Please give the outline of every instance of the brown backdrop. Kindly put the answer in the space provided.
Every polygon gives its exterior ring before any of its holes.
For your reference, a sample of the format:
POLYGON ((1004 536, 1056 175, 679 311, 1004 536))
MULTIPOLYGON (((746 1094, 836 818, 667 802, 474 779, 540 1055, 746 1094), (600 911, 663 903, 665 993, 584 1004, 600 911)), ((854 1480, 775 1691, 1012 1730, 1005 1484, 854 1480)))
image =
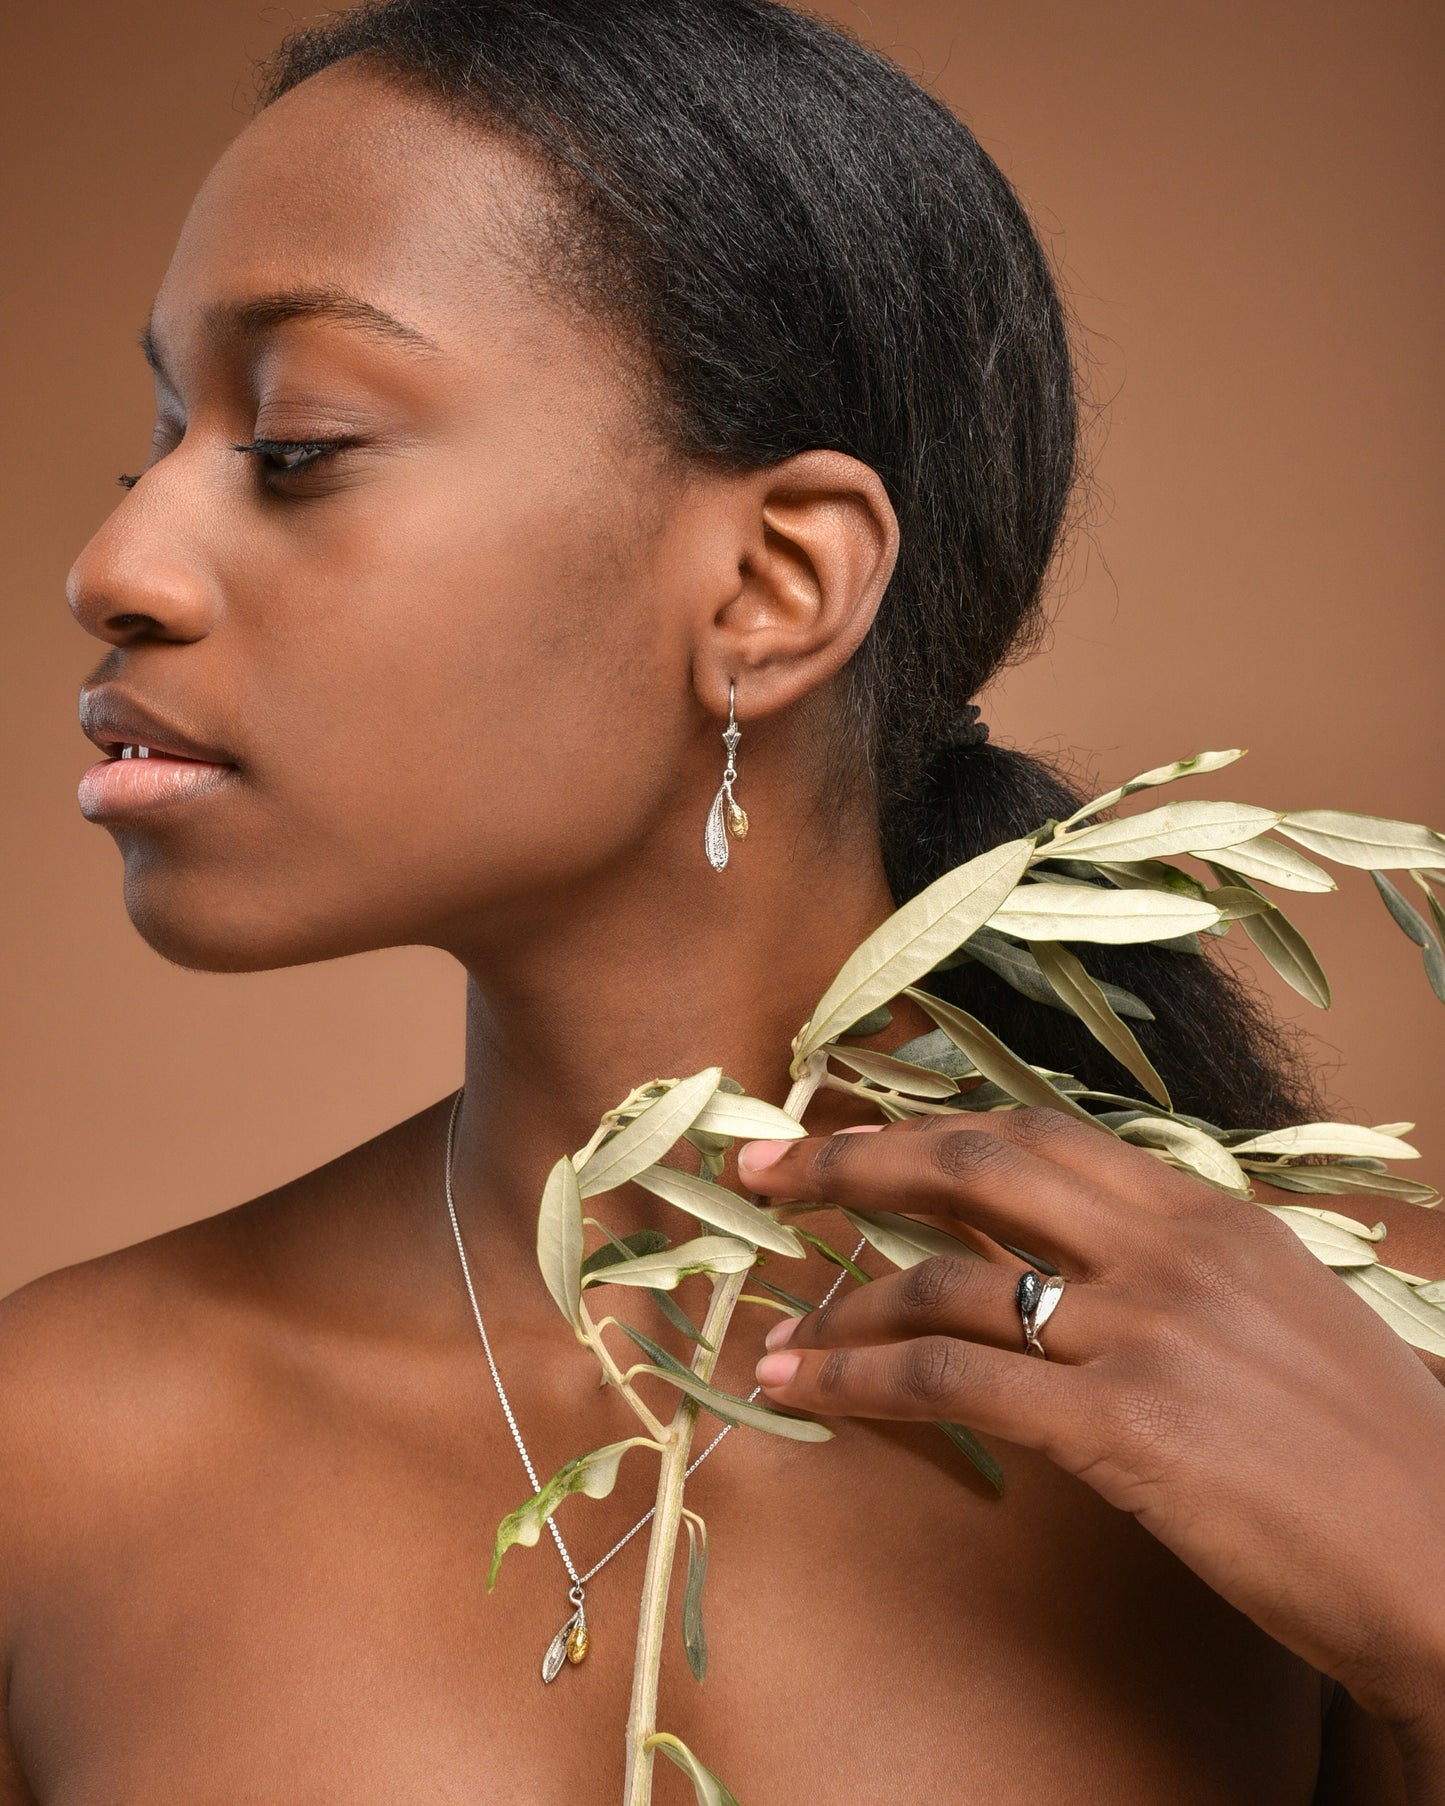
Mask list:
MULTIPOLYGON (((1443 23, 1435 0, 1226 0, 1209 8, 1133 0, 841 0, 831 11, 937 85, 1018 185, 1050 241, 1091 337, 1105 412, 1099 520, 1077 551, 1051 649, 998 688, 988 710, 1002 738, 1080 753, 1111 779, 1209 744, 1251 747, 1222 793, 1283 806, 1346 806, 1445 824, 1437 706, 1442 246, 1437 208, 1443 23)), ((32 1, 5 29, 9 293, 4 559, 11 578, 3 666, 8 820, 4 944, 10 962, 0 1292, 40 1272, 226 1206, 308 1168, 440 1095, 460 1078, 460 975, 441 957, 414 950, 251 978, 187 975, 160 962, 128 927, 110 837, 79 818, 72 790, 89 752, 75 725, 75 687, 96 653, 68 618, 61 587, 71 557, 115 499, 114 474, 144 455, 150 387, 134 342, 190 193, 248 110, 248 61, 286 28, 288 9, 251 0, 32 1)), ((1303 900, 1296 913, 1336 981, 1336 1008, 1314 1021, 1338 1106, 1366 1120, 1417 1118, 1426 1170, 1445 1171, 1437 1066, 1445 1017, 1362 873, 1336 897, 1303 900)))

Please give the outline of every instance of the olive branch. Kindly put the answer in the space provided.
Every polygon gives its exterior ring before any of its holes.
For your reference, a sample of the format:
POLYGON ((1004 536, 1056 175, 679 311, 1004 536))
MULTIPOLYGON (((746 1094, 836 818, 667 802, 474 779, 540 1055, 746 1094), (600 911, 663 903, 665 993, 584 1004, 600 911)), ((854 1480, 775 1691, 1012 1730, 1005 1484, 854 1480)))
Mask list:
MULTIPOLYGON (((791 1088, 782 1108, 749 1095, 719 1067, 640 1085, 603 1117, 588 1144, 552 1167, 538 1213, 538 1264, 556 1306, 637 1417, 643 1433, 573 1459, 499 1526, 488 1584, 512 1544, 535 1545, 549 1516, 572 1494, 607 1497, 629 1450, 647 1447, 660 1457, 656 1502, 642 1593, 627 1740, 625 1806, 648 1806, 654 1754, 663 1753, 690 1777, 699 1806, 737 1806, 732 1793, 676 1736, 656 1729, 656 1707, 673 1558, 684 1526, 690 1543, 681 1627, 686 1659, 700 1682, 708 1664, 701 1602, 707 1562, 707 1524, 684 1505, 685 1473, 698 1414, 798 1441, 827 1441, 833 1431, 719 1390, 711 1382, 735 1307, 744 1296, 796 1316, 812 1307, 754 1272, 766 1255, 802 1258, 810 1245, 863 1282, 869 1277, 816 1236, 717 1182, 735 1139, 803 1137, 802 1114, 818 1089, 840 1089, 891 1119, 1045 1106, 1082 1118, 1239 1199, 1254 1199, 1253 1179, 1304 1197, 1370 1192, 1433 1206, 1440 1193, 1391 1172, 1386 1163, 1418 1156, 1402 1138, 1413 1124, 1308 1123, 1270 1131, 1222 1127, 1180 1112, 1127 1022, 1152 1017, 1141 998, 1095 979, 1064 943, 1151 943, 1194 956, 1236 922, 1279 974, 1314 1005, 1329 1007, 1329 983, 1309 943, 1261 886, 1311 894, 1337 888, 1316 858, 1369 871, 1393 920, 1421 950, 1429 983, 1445 1003, 1445 836, 1417 824, 1333 811, 1282 812, 1231 802, 1181 802, 1100 820, 1133 793, 1227 767, 1242 751, 1208 752, 1146 772, 1030 835, 996 847, 946 873, 895 912, 852 953, 791 1044, 791 1088), (1024 1062, 972 1014, 917 987, 928 974, 973 959, 1034 1000, 1073 1013, 1141 1086, 1150 1100, 1090 1089, 1073 1077, 1024 1062), (635 1182, 692 1219, 703 1232, 676 1243, 657 1230, 620 1237, 583 1210, 589 1199, 635 1182), (695 1349, 688 1365, 632 1326, 589 1308, 599 1287, 642 1287, 695 1349), (919 1005, 936 1027, 888 1054, 844 1043, 882 1031, 900 994, 919 1005), (670 1295, 685 1277, 711 1275, 711 1301, 699 1329, 670 1295), (672 1387, 681 1396, 666 1423, 636 1388, 640 1378, 672 1387), (699 1156, 696 1174, 661 1162, 684 1139, 699 1156), (1404 870, 1423 893, 1423 914, 1384 873, 1404 870), (1212 873, 1212 887, 1173 861, 1191 856, 1212 873), (620 1360, 608 1332, 633 1344, 620 1360)), ((1445 1357, 1445 1279, 1428 1280, 1380 1261, 1384 1226, 1304 1203, 1262 1204, 1410 1344, 1445 1357)), ((847 1210, 845 1218, 890 1264, 903 1269, 937 1254, 978 1257, 957 1239, 897 1213, 847 1210)), ((937 1425, 1001 1492, 999 1465, 964 1425, 937 1425)))

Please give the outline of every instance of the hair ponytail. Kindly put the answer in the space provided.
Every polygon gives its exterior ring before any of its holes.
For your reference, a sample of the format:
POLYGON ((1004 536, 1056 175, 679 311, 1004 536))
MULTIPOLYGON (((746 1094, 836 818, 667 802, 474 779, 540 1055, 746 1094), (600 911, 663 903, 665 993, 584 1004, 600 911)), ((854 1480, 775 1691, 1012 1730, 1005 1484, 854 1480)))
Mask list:
MULTIPOLYGON (((843 450, 869 464, 884 480, 902 527, 898 563, 873 625, 845 671, 834 754, 841 771, 871 770, 888 873, 899 902, 971 853, 1071 811, 1077 801, 1045 764, 992 744, 942 748, 959 709, 1039 635, 1045 583, 1077 484, 1079 402, 1066 315, 1045 255, 1016 193, 968 128, 898 66, 831 25, 771 0, 370 0, 290 36, 264 71, 263 103, 340 59, 358 55, 537 152, 561 198, 546 245, 548 279, 571 282, 583 307, 613 316, 652 350, 659 401, 681 457, 756 469, 813 447, 843 450)), ((1136 991, 1156 1012, 1139 1033, 1182 1109, 1241 1126, 1271 1126, 1312 1111, 1301 1059, 1255 1000, 1216 960, 1153 949, 1087 949, 1091 969, 1136 991)), ((1030 1059, 1124 1092, 1132 1083, 1065 1013, 1023 999, 979 966, 966 964, 938 977, 1030 1059)))

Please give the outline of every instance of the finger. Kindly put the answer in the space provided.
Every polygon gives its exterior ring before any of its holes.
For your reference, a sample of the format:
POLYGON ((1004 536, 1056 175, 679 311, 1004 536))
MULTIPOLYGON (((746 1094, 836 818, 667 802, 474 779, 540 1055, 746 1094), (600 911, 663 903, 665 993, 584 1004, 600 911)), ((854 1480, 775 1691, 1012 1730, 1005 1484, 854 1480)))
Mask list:
MULTIPOLYGON (((1127 1143, 1101 1126, 1095 1127, 1063 1111, 1029 1106, 1018 1110, 980 1113, 972 1119, 977 1130, 1007 1141, 1066 1168, 1099 1189, 1126 1200, 1154 1214, 1177 1215, 1197 1210, 1214 1198, 1225 1208, 1231 1201, 1190 1174, 1168 1164, 1145 1148, 1127 1143)), ((925 1119, 925 1130, 940 1119, 925 1119)))
MULTIPOLYGON (((777 1324, 766 1339, 768 1349, 810 1350, 890 1345, 935 1335, 953 1335, 1008 1351, 1023 1351, 1025 1338, 1015 1292, 1020 1275, 1029 1270, 1021 1263, 938 1256, 848 1292, 802 1317, 777 1324)), ((1081 1282, 1069 1282, 1047 1323, 1043 1338, 1049 1358, 1078 1363, 1110 1343, 1106 1300, 1081 1282)))
POLYGON ((1062 1452, 1075 1425, 1083 1418, 1081 1386, 1084 1370, 945 1336, 933 1336, 888 1346, 853 1349, 780 1351, 764 1356, 757 1368, 757 1381, 771 1403, 819 1415, 954 1422, 1056 1455, 1062 1452))
POLYGON ((938 1116, 921 1121, 891 1123, 872 1135, 847 1133, 760 1145, 775 1156, 759 1167, 754 1143, 739 1148, 739 1174, 758 1195, 776 1199, 795 1198, 866 1210, 886 1210, 967 1222, 997 1240, 1042 1256, 1070 1275, 1092 1272, 1147 1219, 1137 1207, 1103 1191, 1086 1178, 1029 1150, 1015 1139, 981 1131, 976 1125, 938 1116))

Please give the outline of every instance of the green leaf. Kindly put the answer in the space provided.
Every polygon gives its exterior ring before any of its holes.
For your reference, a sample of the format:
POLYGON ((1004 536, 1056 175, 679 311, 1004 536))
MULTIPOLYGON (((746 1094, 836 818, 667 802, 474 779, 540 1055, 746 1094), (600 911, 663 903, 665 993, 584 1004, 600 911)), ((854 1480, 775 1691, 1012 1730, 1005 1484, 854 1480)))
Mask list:
POLYGON ((1344 865, 1365 869, 1445 869, 1445 838, 1423 825, 1337 811, 1290 812, 1279 822, 1279 831, 1312 852, 1344 865))
POLYGON ((1154 889, 1202 900, 1206 889, 1199 881, 1176 866, 1156 859, 1128 862, 1096 860, 1093 868, 1119 887, 1129 889, 1154 889))
POLYGON ((1040 940, 1088 941, 1121 944, 1147 942, 1194 932, 1219 922, 1219 912, 1204 902, 1155 890, 1115 890, 1089 886, 1025 884, 1018 887, 995 912, 989 924, 996 930, 1032 942, 1040 940))
POLYGON ((942 1432, 992 1486, 1001 1496, 1006 1488, 1003 1471, 996 1460, 974 1434, 962 1425, 942 1420, 933 1420, 935 1428, 942 1432))
MULTIPOLYGON (((842 1254, 817 1235, 809 1230, 799 1227, 797 1233, 808 1243, 814 1247, 829 1261, 840 1268, 859 1283, 869 1283, 870 1276, 866 1273, 849 1257, 842 1254)), ((809 1304, 808 1309, 815 1308, 809 1304)))
POLYGON ((941 1254, 950 1258, 983 1258, 975 1249, 947 1233, 903 1215, 885 1211, 859 1211, 843 1209, 841 1213, 866 1240, 897 1268, 906 1269, 941 1254))
POLYGON ((689 1340, 713 1352, 716 1347, 692 1322, 668 1293, 659 1289, 649 1288, 649 1297, 667 1321, 689 1340))
POLYGON ((978 1020, 961 1009, 912 986, 907 992, 964 1051, 985 1077, 1003 1088, 1021 1104, 1057 1109, 1099 1128, 1093 1117, 1030 1065, 1024 1062, 978 1020))
POLYGON ((1422 1298, 1418 1289, 1410 1285, 1389 1269, 1377 1265, 1342 1272, 1340 1276, 1399 1336, 1412 1346, 1439 1356, 1445 1356, 1445 1312, 1438 1305, 1422 1298))
POLYGON ((957 1079, 979 1076, 978 1070, 968 1058, 941 1029, 935 1029, 906 1043, 893 1051, 893 1056, 957 1079))
POLYGON ((735 1138, 764 1139, 790 1139, 804 1137, 808 1132, 795 1118, 764 1100, 747 1095, 731 1094, 720 1089, 697 1117, 694 1127, 708 1133, 735 1138))
POLYGON ((1206 900, 1219 910, 1224 922, 1257 917, 1277 907, 1272 902, 1251 885, 1225 885, 1206 892, 1206 900))
POLYGON ((1007 842, 944 874, 890 916, 845 962, 800 1035, 795 1052, 794 1067, 880 1004, 886 1003, 931 970, 938 960, 968 939, 989 918, 1023 875, 1035 846, 1031 837, 1007 842))
POLYGON ((1382 1130, 1349 1123, 1317 1122, 1270 1131, 1235 1145, 1235 1155, 1267 1154, 1297 1157, 1308 1155, 1359 1155, 1384 1159, 1418 1158, 1418 1150, 1382 1130))
POLYGON ((1287 1224, 1310 1251, 1324 1264, 1336 1269, 1354 1268, 1374 1264, 1377 1258, 1370 1243, 1375 1239, 1367 1228, 1328 1212, 1320 1212, 1294 1206, 1262 1205, 1271 1214, 1287 1224))
POLYGON ((689 1539, 688 1565, 682 1612, 682 1635, 689 1667, 699 1684, 705 1679, 708 1659, 707 1639, 702 1612, 702 1594, 707 1570, 708 1542, 706 1526, 700 1518, 689 1513, 684 1519, 689 1539))
POLYGON ((1169 783, 1184 777, 1211 773, 1227 766, 1244 756, 1245 748, 1219 751, 1207 751, 1143 773, 1081 807, 1060 826, 1070 829, 1074 824, 1113 807, 1128 796, 1147 788, 1169 783))
POLYGON ((1424 1206, 1439 1202, 1439 1193, 1431 1186, 1388 1173, 1377 1173, 1342 1164, 1326 1164, 1293 1166, 1246 1159, 1244 1164, 1256 1175, 1286 1190, 1319 1194, 1340 1194, 1359 1193, 1371 1196, 1393 1197, 1424 1206))
POLYGON ((814 1302, 802 1299, 796 1295, 761 1278, 755 1276, 751 1283, 785 1305, 798 1315, 805 1315, 815 1308, 814 1302))
POLYGON ((1164 1150, 1196 1176, 1238 1196, 1249 1194, 1249 1180, 1232 1155, 1209 1135, 1175 1118, 1143 1117, 1120 1127, 1117 1131, 1122 1138, 1137 1145, 1164 1150))
POLYGON ((1163 1107, 1173 1108, 1167 1087, 1131 1031, 1111 1007, 1100 986, 1071 952, 1057 942, 1039 941, 1034 948, 1041 967, 1059 995, 1095 1039, 1109 1051, 1163 1107))
MULTIPOLYGON (((1428 979, 1438 999, 1445 1002, 1445 950, 1436 936, 1434 929, 1382 872, 1373 869, 1370 874, 1391 916, 1409 939, 1421 949, 1428 979)), ((1431 902, 1435 903, 1434 895, 1427 890, 1431 902)))
POLYGON ((1313 949, 1283 911, 1276 907, 1267 913, 1245 919, 1243 925, 1246 934, 1284 981, 1314 1005, 1323 1009, 1331 1008, 1331 992, 1328 979, 1313 949))
POLYGON ((537 1249, 538 1264, 548 1290, 564 1316, 575 1329, 579 1328, 584 1244, 582 1203, 577 1172, 568 1156, 561 1157, 552 1168, 545 1186, 539 1213, 537 1249))
POLYGON ((584 1199, 625 1184, 664 1155, 696 1121, 717 1090, 723 1072, 714 1065, 671 1086, 607 1141, 597 1148, 579 1170, 579 1184, 584 1199))
POLYGON ((618 1264, 588 1277, 587 1285, 616 1284, 647 1289, 656 1288, 670 1291, 683 1279, 702 1273, 733 1273, 746 1270, 755 1263, 755 1250, 730 1236, 704 1236, 681 1244, 667 1251, 618 1264))
MULTIPOLYGON (((988 927, 974 933, 961 951, 993 972, 1030 999, 1056 1009, 1067 1009, 1043 972, 1035 955, 1028 947, 1020 946, 988 927)), ((1152 1021, 1153 1013, 1142 1000, 1120 987, 1102 983, 1100 987, 1117 1014, 1152 1021)))
POLYGON ((1202 851, 1241 842, 1275 827, 1282 819, 1278 812, 1240 803, 1198 801, 1173 803, 1138 814, 1077 829, 1053 846, 1070 857, 1128 863, 1202 851))
POLYGON ((1327 892, 1337 889, 1335 879, 1292 847, 1266 834, 1213 852, 1210 863, 1233 873, 1285 889, 1304 892, 1327 892))
POLYGON ((613 1319, 615 1327, 619 1329, 657 1366, 675 1375, 691 1377, 692 1370, 649 1336, 621 1319, 613 1319))
POLYGON ((880 1005, 855 1022, 845 1033, 850 1036, 863 1038, 877 1034, 889 1026, 892 1020, 892 1012, 885 1006, 880 1005))
POLYGON ((822 1424, 810 1419, 792 1418, 714 1388, 686 1369, 673 1370, 662 1366, 650 1366, 638 1370, 672 1384, 698 1402, 721 1420, 735 1426, 753 1428, 791 1440, 816 1442, 832 1439, 834 1433, 822 1424))
POLYGON ((635 1182, 679 1209, 730 1236, 736 1236, 757 1246, 788 1257, 803 1258, 805 1251, 792 1230, 728 1188, 677 1169, 656 1165, 633 1175, 635 1182))
POLYGON ((925 1098, 940 1098, 955 1095, 959 1089, 955 1080, 925 1067, 914 1065, 890 1055, 829 1043, 826 1050, 829 1056, 874 1082, 905 1094, 925 1098))
POLYGON ((608 1496, 614 1488, 622 1456, 632 1448, 643 1446, 656 1449, 659 1445, 644 1437, 636 1437, 604 1446, 565 1464, 530 1500, 502 1520, 497 1533, 488 1579, 488 1591, 493 1588, 501 1561, 508 1548, 516 1544, 535 1546, 545 1524, 566 1497, 579 1492, 594 1499, 608 1496))
POLYGON ((617 1237, 603 1225, 599 1225, 610 1240, 586 1258, 582 1263, 581 1272, 583 1278, 623 1260, 629 1260, 659 1252, 669 1246, 669 1238, 660 1231, 643 1229, 622 1238, 617 1237))
POLYGON ((689 1777, 694 1789, 697 1806, 737 1806, 737 1800, 715 1774, 704 1766, 678 1738, 668 1733, 655 1733, 644 1740, 644 1749, 660 1751, 689 1777))

